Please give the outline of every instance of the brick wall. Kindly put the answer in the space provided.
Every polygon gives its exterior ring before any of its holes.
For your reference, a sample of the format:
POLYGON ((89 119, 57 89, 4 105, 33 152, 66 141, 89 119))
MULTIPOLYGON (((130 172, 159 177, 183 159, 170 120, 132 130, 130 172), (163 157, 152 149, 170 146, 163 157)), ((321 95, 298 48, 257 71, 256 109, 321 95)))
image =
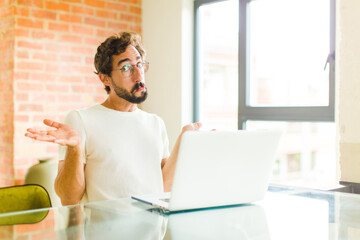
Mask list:
POLYGON ((13 87, 14 43, 14 35, 15 19, 12 13, 12 0, 0 0, 0 19, 1 17, 0 26, 0 186, 13 185, 13 175, 14 171, 13 166, 13 143, 14 128, 13 93, 13 87))
POLYGON ((13 55, 4 66, 8 66, 6 70, 0 67, 1 81, 0 89, 1 93, 1 127, 7 130, 0 133, 0 144, 1 150, 0 161, 0 186, 11 185, 11 179, 16 184, 23 184, 26 172, 30 166, 36 163, 38 158, 51 157, 57 158, 57 148, 55 144, 35 142, 23 136, 27 127, 42 126, 42 120, 46 118, 61 121, 66 113, 72 109, 85 107, 104 100, 106 95, 102 85, 94 73, 93 58, 97 46, 107 37, 117 32, 126 30, 141 32, 141 0, 64 0, 60 1, 50 0, 0 0, 0 2, 8 3, 8 17, 5 10, 1 10, 1 23, 8 18, 14 19, 12 40, 1 39, 1 55, 6 54, 13 55), (13 43, 14 47, 9 47, 13 43))

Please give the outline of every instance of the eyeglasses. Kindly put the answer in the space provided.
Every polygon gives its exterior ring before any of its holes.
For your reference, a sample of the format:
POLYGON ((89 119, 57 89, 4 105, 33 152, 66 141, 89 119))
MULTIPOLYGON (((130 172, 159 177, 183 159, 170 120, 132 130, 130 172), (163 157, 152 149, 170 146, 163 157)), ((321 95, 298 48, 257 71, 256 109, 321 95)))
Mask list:
POLYGON ((114 69, 113 71, 121 71, 122 75, 125 77, 129 77, 133 74, 135 65, 141 72, 143 74, 147 72, 149 68, 149 62, 147 62, 143 61, 145 62, 140 62, 134 65, 130 64, 127 64, 122 67, 118 69, 114 69))

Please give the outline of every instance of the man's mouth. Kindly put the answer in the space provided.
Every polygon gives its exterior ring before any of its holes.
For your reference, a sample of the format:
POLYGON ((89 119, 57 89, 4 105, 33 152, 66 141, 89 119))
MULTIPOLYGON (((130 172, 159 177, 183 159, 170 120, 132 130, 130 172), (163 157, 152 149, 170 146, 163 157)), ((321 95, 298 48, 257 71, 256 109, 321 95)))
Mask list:
POLYGON ((145 90, 145 84, 141 82, 140 82, 135 85, 133 90, 132 93, 143 91, 145 90))

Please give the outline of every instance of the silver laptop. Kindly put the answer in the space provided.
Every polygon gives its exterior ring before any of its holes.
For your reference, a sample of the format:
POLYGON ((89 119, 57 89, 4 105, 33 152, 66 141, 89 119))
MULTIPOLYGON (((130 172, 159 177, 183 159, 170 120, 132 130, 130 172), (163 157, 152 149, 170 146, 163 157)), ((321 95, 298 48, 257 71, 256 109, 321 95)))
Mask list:
POLYGON ((172 189, 171 193, 167 193, 150 195, 132 195, 133 199, 156 206, 165 212, 171 212, 195 209, 206 208, 249 203, 263 199, 267 189, 281 134, 281 131, 268 130, 244 131, 190 131, 183 134, 181 141, 175 173, 172 189))

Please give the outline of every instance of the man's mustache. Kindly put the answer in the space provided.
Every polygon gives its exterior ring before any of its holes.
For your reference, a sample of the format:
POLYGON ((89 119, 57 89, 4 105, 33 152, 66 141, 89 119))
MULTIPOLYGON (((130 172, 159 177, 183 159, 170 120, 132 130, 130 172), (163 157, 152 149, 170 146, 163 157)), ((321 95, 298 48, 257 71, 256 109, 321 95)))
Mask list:
POLYGON ((136 92, 139 88, 143 87, 146 85, 142 82, 137 82, 139 83, 136 83, 132 91, 130 92, 132 93, 136 92))

